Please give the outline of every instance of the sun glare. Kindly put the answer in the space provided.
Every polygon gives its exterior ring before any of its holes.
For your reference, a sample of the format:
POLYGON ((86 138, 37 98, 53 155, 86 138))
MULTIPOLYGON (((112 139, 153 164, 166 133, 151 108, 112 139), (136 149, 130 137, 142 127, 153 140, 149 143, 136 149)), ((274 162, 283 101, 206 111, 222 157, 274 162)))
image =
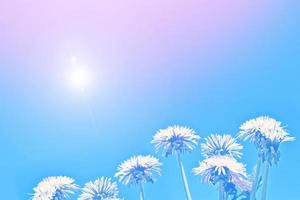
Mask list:
POLYGON ((73 87, 77 89, 81 89, 83 90, 90 85, 91 80, 91 76, 88 70, 84 67, 77 67, 73 69, 72 70, 70 74, 70 82, 72 86, 73 87))
POLYGON ((71 58, 71 62, 74 63, 78 62, 77 61, 77 57, 76 56, 72 56, 71 58))

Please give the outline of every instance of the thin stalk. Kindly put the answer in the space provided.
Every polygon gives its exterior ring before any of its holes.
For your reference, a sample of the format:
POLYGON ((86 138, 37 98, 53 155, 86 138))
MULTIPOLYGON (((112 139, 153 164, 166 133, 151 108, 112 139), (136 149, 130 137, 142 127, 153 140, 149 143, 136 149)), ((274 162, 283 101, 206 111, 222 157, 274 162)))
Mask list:
POLYGON ((256 192, 258 184, 260 173, 262 161, 261 156, 259 156, 257 162, 257 164, 254 176, 254 181, 252 187, 251 195, 250 196, 250 200, 255 200, 256 198, 256 192))
POLYGON ((140 200, 144 200, 144 193, 143 186, 144 185, 140 184, 140 200))
POLYGON ((266 200, 267 194, 268 179, 269 173, 270 164, 266 161, 265 168, 264 178, 263 182, 262 195, 262 200, 266 200))
POLYGON ((180 155, 179 151, 178 153, 177 151, 177 158, 181 174, 182 179, 184 186, 186 197, 187 200, 192 200, 192 199, 188 183, 184 168, 182 162, 180 155))
POLYGON ((228 200, 229 196, 227 192, 225 190, 224 192, 224 196, 225 194, 224 200, 228 200))
POLYGON ((219 200, 225 200, 225 196, 223 183, 221 180, 219 183, 219 200))

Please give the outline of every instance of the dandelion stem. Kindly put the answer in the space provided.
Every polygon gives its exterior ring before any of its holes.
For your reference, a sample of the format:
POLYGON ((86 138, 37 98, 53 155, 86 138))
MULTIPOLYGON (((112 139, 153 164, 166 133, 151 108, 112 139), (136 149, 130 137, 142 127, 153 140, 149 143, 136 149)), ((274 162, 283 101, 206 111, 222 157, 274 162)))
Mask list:
POLYGON ((143 186, 144 185, 140 184, 140 200, 144 200, 144 193, 143 186))
POLYGON ((182 180, 183 182, 186 195, 186 199, 188 200, 192 200, 192 199, 188 183, 184 168, 182 162, 180 155, 179 151, 178 153, 177 151, 177 158, 180 169, 182 180))
POLYGON ((224 196, 225 194, 224 200, 228 200, 229 195, 228 194, 227 192, 223 192, 225 193, 224 196))
POLYGON ((219 200, 225 200, 224 189, 223 183, 221 180, 219 183, 219 200))
POLYGON ((256 168, 255 170, 254 181, 252 186, 251 197, 250 195, 250 200, 255 200, 256 198, 256 192, 258 184, 260 173, 261 165, 262 161, 261 156, 259 156, 257 162, 256 168))
POLYGON ((264 178, 263 182, 262 195, 262 200, 266 200, 267 192, 268 179, 269 173, 270 164, 266 161, 265 168, 264 178))

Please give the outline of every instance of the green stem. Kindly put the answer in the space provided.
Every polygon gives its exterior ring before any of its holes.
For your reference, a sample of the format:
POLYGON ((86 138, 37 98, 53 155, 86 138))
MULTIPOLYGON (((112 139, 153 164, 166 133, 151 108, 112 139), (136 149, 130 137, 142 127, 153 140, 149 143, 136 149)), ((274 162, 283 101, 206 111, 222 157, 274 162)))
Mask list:
POLYGON ((140 184, 140 200, 144 200, 144 193, 143 186, 144 185, 140 184))
POLYGON ((221 180, 219 183, 219 200, 225 200, 224 188, 223 183, 221 180))
POLYGON ((266 200, 267 194, 268 179, 269 173, 270 164, 266 161, 265 168, 264 178, 263 182, 262 195, 262 200, 266 200))
POLYGON ((179 151, 178 153, 177 151, 177 158, 181 174, 182 180, 183 182, 186 195, 186 199, 188 200, 192 200, 192 199, 188 183, 184 168, 182 162, 180 155, 179 151))
POLYGON ((260 171, 262 162, 261 156, 259 156, 257 162, 257 164, 254 177, 254 181, 252 186, 251 197, 250 195, 250 200, 255 200, 256 198, 256 193, 259 179, 260 175, 260 171))

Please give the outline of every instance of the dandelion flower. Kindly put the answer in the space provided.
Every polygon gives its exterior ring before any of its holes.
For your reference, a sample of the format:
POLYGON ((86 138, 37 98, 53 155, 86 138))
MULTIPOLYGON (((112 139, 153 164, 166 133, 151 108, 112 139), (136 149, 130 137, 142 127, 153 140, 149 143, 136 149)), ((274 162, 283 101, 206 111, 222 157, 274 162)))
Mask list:
POLYGON ((116 174, 115 176, 119 178, 120 182, 121 182, 126 185, 130 185, 143 183, 150 182, 155 182, 155 178, 157 175, 161 175, 161 171, 160 166, 162 165, 157 158, 149 155, 147 156, 134 156, 124 162, 119 166, 119 170, 116 174))
POLYGON ((191 200, 191 195, 186 176, 180 154, 192 151, 197 145, 200 138, 195 132, 194 130, 186 127, 178 126, 171 126, 167 128, 159 130, 154 136, 152 141, 150 142, 155 145, 155 148, 156 152, 162 150, 163 156, 167 157, 170 155, 175 155, 177 156, 177 160, 180 168, 181 175, 183 182, 187 200, 191 200))
POLYGON ((242 154, 241 151, 244 148, 239 144, 238 144, 234 138, 230 135, 222 135, 214 134, 204 139, 206 143, 201 144, 201 146, 202 154, 207 158, 220 155, 235 157, 240 158, 242 154))
POLYGON ((282 123, 271 118, 266 116, 261 116, 263 117, 258 117, 247 121, 240 126, 239 138, 245 140, 249 140, 256 145, 258 152, 258 159, 256 169, 257 169, 255 174, 253 187, 251 195, 251 200, 255 200, 255 195, 260 174, 261 163, 267 161, 265 164, 265 171, 263 188, 262 195, 262 199, 265 200, 266 198, 267 180, 268 178, 269 168, 273 163, 277 164, 279 160, 280 156, 279 146, 283 142, 293 141, 295 138, 290 136, 282 125, 282 123))
POLYGON ((158 151, 161 149, 163 151, 163 155, 167 157, 167 156, 172 155, 176 153, 183 153, 187 151, 192 151, 195 147, 197 144, 200 137, 196 134, 194 130, 186 127, 176 126, 172 126, 165 129, 160 130, 155 134, 151 143, 155 145, 155 150, 158 151))
POLYGON ((102 177, 99 180, 99 178, 94 181, 95 182, 87 182, 82 190, 82 194, 79 196, 78 200, 120 200, 118 197, 118 188, 116 183, 111 181, 111 179, 110 178, 102 177))
POLYGON ((199 166, 193 169, 194 174, 198 176, 202 176, 202 180, 204 183, 208 183, 213 181, 215 180, 219 181, 221 179, 230 179, 233 177, 241 177, 241 176, 245 177, 247 176, 245 166, 241 163, 237 162, 234 158, 227 156, 216 156, 205 159, 201 162, 200 162, 199 166))
POLYGON ((33 200, 62 200, 66 199, 69 195, 74 193, 74 191, 78 188, 74 181, 74 179, 68 177, 62 176, 57 176, 55 177, 48 177, 42 180, 34 189, 34 193, 32 199, 33 200))
POLYGON ((238 162, 233 158, 229 156, 213 156, 206 159, 200 162, 199 166, 193 169, 193 173, 198 176, 201 176, 204 183, 211 183, 214 185, 219 184, 219 190, 220 199, 225 199, 225 194, 232 194, 231 190, 235 192, 235 186, 244 189, 246 184, 244 181, 248 175, 247 175, 245 166, 241 163, 238 162))
POLYGON ((138 155, 140 156, 134 156, 129 159, 125 161, 119 166, 118 171, 115 175, 119 180, 122 183, 126 185, 136 185, 140 186, 140 199, 142 200, 144 199, 143 184, 147 183, 148 182, 154 183, 156 181, 156 177, 161 175, 161 170, 160 168, 162 164, 160 163, 158 159, 154 157, 149 155, 148 156, 144 156, 138 155))
POLYGON ((281 122, 277 121, 276 120, 266 116, 261 116, 263 117, 259 117, 247 121, 240 126, 239 138, 246 140, 249 140, 254 143, 260 147, 265 143, 265 140, 275 145, 279 145, 282 142, 292 141, 296 138, 290 136, 282 125, 281 122))

